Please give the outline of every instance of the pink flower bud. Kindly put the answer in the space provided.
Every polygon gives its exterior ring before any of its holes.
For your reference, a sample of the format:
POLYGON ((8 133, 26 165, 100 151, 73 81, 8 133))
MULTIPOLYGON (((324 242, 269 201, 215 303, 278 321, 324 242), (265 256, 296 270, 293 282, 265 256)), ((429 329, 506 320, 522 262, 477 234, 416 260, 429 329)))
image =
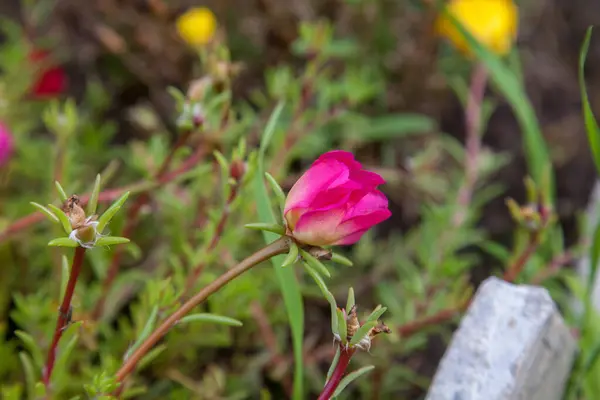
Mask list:
POLYGON ((4 124, 0 123, 0 166, 4 165, 10 157, 13 151, 13 139, 11 134, 7 127, 4 124))
MULTIPOLYGON (((55 97, 64 92, 67 84, 67 79, 65 71, 60 66, 54 65, 46 66, 40 71, 32 88, 31 92, 35 98, 44 98, 55 97)), ((50 53, 44 50, 33 50, 29 56, 30 60, 34 63, 41 63, 45 62, 49 59, 50 53)))
POLYGON ((335 245, 347 245, 355 243, 368 229, 390 217, 391 213, 388 208, 388 201, 384 194, 375 188, 385 182, 382 177, 375 173, 361 169, 362 165, 354 159, 353 154, 345 151, 332 151, 322 155, 300 178, 291 189, 286 200, 284 214, 288 229, 293 237, 302 243, 316 246, 335 245))

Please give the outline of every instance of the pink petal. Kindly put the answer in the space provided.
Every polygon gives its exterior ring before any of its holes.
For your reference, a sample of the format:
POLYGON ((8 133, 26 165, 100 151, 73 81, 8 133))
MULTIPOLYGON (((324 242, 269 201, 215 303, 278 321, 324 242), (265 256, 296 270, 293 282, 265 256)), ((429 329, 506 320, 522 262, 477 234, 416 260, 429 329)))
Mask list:
POLYGON ((339 239, 333 244, 344 245, 352 244, 359 240, 362 235, 369 229, 375 225, 380 223, 387 219, 391 216, 391 212, 387 209, 380 209, 368 214, 355 217, 342 223, 337 229, 335 234, 339 239))
POLYGON ((364 170, 358 171, 351 171, 349 179, 361 185, 365 189, 371 190, 374 189, 378 186, 386 183, 384 179, 378 174, 370 171, 364 170))
POLYGON ((317 161, 331 160, 335 160, 343 163, 351 170, 361 170, 362 166, 359 162, 355 160, 353 153, 347 151, 339 150, 335 150, 322 154, 317 161))
POLYGON ((381 210, 383 209, 387 210, 388 206, 388 200, 385 195, 381 192, 377 190, 373 190, 365 195, 356 202, 352 207, 347 210, 344 220, 344 222, 358 216, 367 215, 375 211, 381 210))
POLYGON ((290 190, 287 197, 284 212, 285 215, 290 209, 297 208, 307 208, 313 200, 319 193, 333 185, 339 185, 347 181, 349 175, 349 171, 346 165, 342 163, 331 160, 326 162, 317 161, 303 174, 290 190))
POLYGON ((336 235, 336 228, 342 220, 344 216, 344 209, 334 209, 325 211, 311 211, 307 212, 300 217, 293 231, 293 236, 301 243, 318 246, 323 246, 332 244, 341 238, 336 235))

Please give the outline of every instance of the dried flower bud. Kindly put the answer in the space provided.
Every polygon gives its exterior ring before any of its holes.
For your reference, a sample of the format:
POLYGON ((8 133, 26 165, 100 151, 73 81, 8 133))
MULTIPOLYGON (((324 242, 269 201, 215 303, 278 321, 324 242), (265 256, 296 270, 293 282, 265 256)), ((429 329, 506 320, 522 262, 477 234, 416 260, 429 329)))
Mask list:
POLYGON ((350 310, 346 319, 347 325, 347 339, 349 342, 359 328, 360 324, 357 317, 356 306, 355 304, 350 310))
POLYGON ((379 324, 371 329, 368 334, 369 337, 372 338, 381 333, 385 333, 387 334, 391 333, 391 329, 382 322, 379 323, 379 324))
POLYGON ((77 229, 85 224, 86 220, 85 212, 80 205, 80 198, 76 195, 71 195, 66 201, 64 205, 63 210, 69 219, 71 223, 72 229, 77 229))
POLYGON ((205 95, 207 91, 213 83, 212 77, 207 76, 202 78, 192 81, 188 87, 187 96, 189 100, 194 102, 203 100, 205 95))

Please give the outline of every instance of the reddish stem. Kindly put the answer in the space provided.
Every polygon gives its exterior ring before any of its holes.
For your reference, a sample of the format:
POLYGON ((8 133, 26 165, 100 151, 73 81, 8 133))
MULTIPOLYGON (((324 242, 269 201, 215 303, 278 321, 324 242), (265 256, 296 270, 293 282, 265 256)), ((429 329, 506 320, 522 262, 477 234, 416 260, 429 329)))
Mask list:
POLYGON ((59 310, 56 326, 51 345, 49 350, 45 367, 43 373, 43 381, 47 389, 49 388, 51 377, 55 363, 58 344, 62 336, 64 331, 70 322, 71 310, 71 303, 79 273, 80 273, 86 248, 81 247, 77 247, 75 251, 68 282, 65 291, 59 310))
POLYGON ((329 380, 326 384, 318 398, 318 400, 328 400, 332 397, 340 383, 345 373, 350 361, 356 350, 355 348, 349 348, 347 349, 341 345, 340 350, 340 356, 333 372, 329 380))
MULTIPOLYGON (((96 320, 102 315, 108 294, 120 270, 121 264, 121 259, 124 251, 122 247, 118 247, 114 253, 106 276, 102 284, 102 291, 92 314, 92 319, 96 320)), ((150 200, 149 192, 145 192, 138 197, 130 209, 127 218, 122 235, 127 238, 131 237, 136 226, 138 217, 141 210, 150 200)), ((185 144, 193 131, 187 131, 180 135, 177 141, 154 175, 155 179, 160 181, 166 173, 177 150, 185 144)))
POLYGON ((536 251, 540 241, 540 232, 533 232, 530 236, 527 244, 524 250, 517 259, 505 272, 503 276, 503 279, 508 282, 514 282, 521 273, 528 261, 535 252, 536 251))
POLYGON ((478 176, 478 163, 481 144, 481 110, 487 82, 487 72, 483 64, 477 64, 472 74, 467 103, 465 111, 466 135, 465 180, 458 193, 458 210, 454 216, 453 222, 454 226, 460 226, 464 221, 467 209, 471 201, 472 195, 478 176))

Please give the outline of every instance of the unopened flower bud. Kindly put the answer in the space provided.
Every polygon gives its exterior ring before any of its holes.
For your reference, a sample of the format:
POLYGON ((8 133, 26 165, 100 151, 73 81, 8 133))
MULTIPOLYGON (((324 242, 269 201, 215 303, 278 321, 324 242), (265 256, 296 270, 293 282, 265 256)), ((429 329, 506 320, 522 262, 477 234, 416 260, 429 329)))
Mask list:
POLYGON ((246 172, 247 168, 247 166, 245 162, 241 160, 235 160, 231 163, 230 168, 230 177, 239 182, 242 179, 246 172))

